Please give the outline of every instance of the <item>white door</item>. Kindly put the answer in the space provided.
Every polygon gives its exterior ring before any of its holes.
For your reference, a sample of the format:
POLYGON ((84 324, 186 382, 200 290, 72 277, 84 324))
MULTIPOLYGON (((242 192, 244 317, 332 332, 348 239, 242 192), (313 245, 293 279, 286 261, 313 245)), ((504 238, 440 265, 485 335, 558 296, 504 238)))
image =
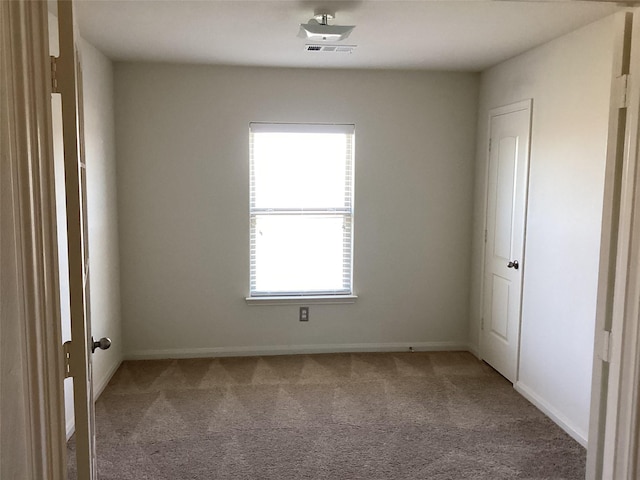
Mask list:
POLYGON ((60 55, 56 61, 56 91, 61 94, 67 234, 71 331, 71 341, 64 345, 69 358, 69 370, 67 375, 73 377, 77 475, 80 480, 97 480, 95 446, 94 406, 91 356, 96 348, 107 349, 111 342, 106 338, 94 343, 91 335, 89 288, 89 266, 86 191, 86 173, 82 95, 82 79, 77 46, 72 1, 58 0, 58 14, 60 55))
POLYGON ((531 110, 531 101, 529 100, 490 111, 490 132, 488 172, 483 291, 483 313, 481 341, 481 357, 511 382, 516 382, 519 343, 526 208, 531 110))

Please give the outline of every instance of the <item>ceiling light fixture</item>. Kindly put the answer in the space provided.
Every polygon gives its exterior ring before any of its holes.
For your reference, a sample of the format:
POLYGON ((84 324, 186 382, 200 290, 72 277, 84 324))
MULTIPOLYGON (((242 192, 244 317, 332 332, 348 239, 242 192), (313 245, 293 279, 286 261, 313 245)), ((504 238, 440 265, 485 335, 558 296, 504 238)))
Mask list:
POLYGON ((300 24, 300 37, 315 41, 339 41, 343 40, 349 36, 355 26, 349 26, 329 25, 327 21, 334 19, 336 15, 329 13, 318 13, 305 24, 300 24))

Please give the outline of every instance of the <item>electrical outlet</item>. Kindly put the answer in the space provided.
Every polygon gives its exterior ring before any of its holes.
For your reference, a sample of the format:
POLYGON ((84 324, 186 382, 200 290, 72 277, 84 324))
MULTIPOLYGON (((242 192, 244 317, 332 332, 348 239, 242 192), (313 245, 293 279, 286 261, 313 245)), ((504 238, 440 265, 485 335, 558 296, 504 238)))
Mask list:
POLYGON ((299 312, 299 321, 304 322, 310 321, 309 320, 309 307, 300 307, 299 312))

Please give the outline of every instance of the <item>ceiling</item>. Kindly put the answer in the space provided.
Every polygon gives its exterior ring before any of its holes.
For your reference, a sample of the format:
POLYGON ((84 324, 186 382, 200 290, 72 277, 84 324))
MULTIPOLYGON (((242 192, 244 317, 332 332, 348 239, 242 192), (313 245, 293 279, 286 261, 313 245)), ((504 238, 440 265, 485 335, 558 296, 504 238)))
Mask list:
POLYGON ((563 1, 529 2, 525 1, 391 0, 218 0, 202 1, 79 0, 76 5, 81 35, 113 60, 286 67, 412 69, 479 71, 612 13, 622 7, 610 2, 584 1, 563 1), (304 46, 308 41, 298 37, 299 23, 305 23, 321 8, 336 13, 334 24, 357 25, 350 37, 341 43, 358 46, 353 53, 305 52, 304 46))

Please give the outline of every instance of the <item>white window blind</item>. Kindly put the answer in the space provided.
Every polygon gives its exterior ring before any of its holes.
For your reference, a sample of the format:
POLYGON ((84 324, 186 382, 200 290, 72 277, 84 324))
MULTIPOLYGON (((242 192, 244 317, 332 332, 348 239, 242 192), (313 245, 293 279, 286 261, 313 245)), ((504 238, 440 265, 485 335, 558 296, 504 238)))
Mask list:
POLYGON ((250 296, 347 295, 352 294, 353 171, 354 125, 284 124, 250 123, 250 296))

